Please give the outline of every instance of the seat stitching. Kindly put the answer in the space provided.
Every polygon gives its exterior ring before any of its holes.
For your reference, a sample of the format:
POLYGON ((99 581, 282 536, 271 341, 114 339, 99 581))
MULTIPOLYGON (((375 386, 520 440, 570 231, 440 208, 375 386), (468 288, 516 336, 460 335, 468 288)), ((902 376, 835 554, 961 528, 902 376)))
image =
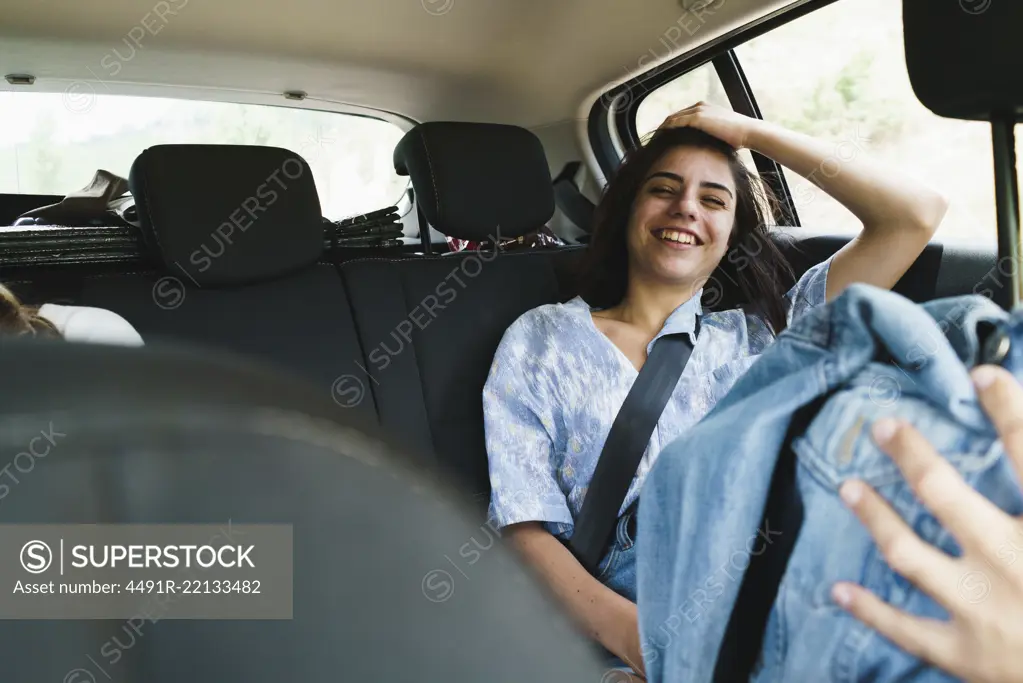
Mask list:
MULTIPOLYGON (((415 343, 410 343, 412 354, 416 369, 422 402, 426 419, 427 436, 429 437, 431 455, 435 461, 440 462, 440 459, 437 453, 437 446, 434 437, 430 407, 425 394, 425 388, 424 375, 415 343)), ((405 284, 405 280, 399 272, 398 283, 402 294, 403 304, 406 319, 410 314, 408 303, 408 293, 405 284)))
MULTIPOLYGON (((357 341, 358 353, 362 356, 361 360, 368 365, 363 335, 360 326, 351 288, 347 282, 347 278, 339 266, 333 270, 343 290, 347 309, 347 314, 357 341)), ((368 389, 373 405, 373 410, 378 426, 381 426, 381 410, 379 404, 380 399, 376 395, 376 391, 370 381, 368 389)), ((366 369, 366 373, 372 381, 373 378, 366 369)))
MULTIPOLYGON (((443 225, 441 202, 441 198, 437 186, 436 174, 435 174, 425 132, 421 126, 419 130, 428 164, 429 173, 433 187, 435 200, 437 207, 437 221, 439 225, 443 225)), ((429 226, 425 226, 425 230, 429 230, 429 226)))

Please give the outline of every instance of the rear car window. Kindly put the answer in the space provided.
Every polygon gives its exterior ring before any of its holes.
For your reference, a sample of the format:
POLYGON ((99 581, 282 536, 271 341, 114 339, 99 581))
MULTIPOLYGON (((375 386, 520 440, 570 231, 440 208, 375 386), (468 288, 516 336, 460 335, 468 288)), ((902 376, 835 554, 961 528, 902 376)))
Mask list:
POLYGON ((393 172, 392 153, 403 132, 398 126, 380 119, 342 113, 273 106, 103 94, 85 83, 76 83, 64 93, 0 92, 0 193, 63 195, 85 187, 99 168, 127 178, 132 162, 147 147, 159 144, 182 143, 266 145, 285 148, 300 154, 312 167, 324 216, 337 220, 400 203, 409 181, 393 172))

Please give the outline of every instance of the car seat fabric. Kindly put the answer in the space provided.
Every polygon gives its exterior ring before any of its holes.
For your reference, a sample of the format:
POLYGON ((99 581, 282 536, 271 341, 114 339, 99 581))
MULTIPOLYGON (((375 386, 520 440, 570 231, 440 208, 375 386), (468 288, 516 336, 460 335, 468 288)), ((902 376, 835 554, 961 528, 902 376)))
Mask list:
MULTIPOLYGON (((343 264, 341 269, 351 300, 360 342, 365 354, 366 381, 377 401, 381 426, 456 478, 483 511, 487 505, 490 490, 482 410, 482 391, 495 351, 505 330, 519 316, 535 306, 570 299, 574 292, 573 274, 582 249, 567 247, 509 253, 499 250, 466 251, 416 259, 361 259, 343 264)), ((514 126, 455 122, 430 122, 413 127, 395 148, 395 169, 410 176, 417 198, 436 229, 447 235, 470 240, 486 240, 491 236, 516 237, 537 229, 553 216, 554 207, 549 168, 539 141, 531 132, 514 126)))
POLYGON ((148 524, 212 523, 227 529, 243 523, 292 524, 294 532, 293 619, 280 621, 178 620, 151 613, 134 634, 124 620, 1 621, 9 680, 194 682, 320 680, 599 680, 601 670, 589 647, 512 556, 486 536, 444 492, 444 485, 418 472, 385 442, 346 423, 350 416, 314 388, 232 356, 207 355, 195 349, 151 347, 134 349, 23 340, 3 340, 0 367, 7 388, 0 400, 0 441, 5 452, 14 452, 49 424, 60 434, 48 458, 4 493, 0 513, 2 524, 148 524))
POLYGON ((181 341, 244 354, 278 365, 316 383, 325 396, 337 395, 339 386, 352 384, 358 395, 338 395, 338 403, 365 419, 375 418, 374 398, 365 373, 347 292, 334 264, 318 262, 325 245, 324 222, 309 165, 293 153, 279 148, 232 145, 160 145, 148 149, 134 162, 131 177, 146 246, 159 267, 155 270, 130 270, 83 278, 77 303, 113 310, 128 320, 147 342, 159 340, 181 341))

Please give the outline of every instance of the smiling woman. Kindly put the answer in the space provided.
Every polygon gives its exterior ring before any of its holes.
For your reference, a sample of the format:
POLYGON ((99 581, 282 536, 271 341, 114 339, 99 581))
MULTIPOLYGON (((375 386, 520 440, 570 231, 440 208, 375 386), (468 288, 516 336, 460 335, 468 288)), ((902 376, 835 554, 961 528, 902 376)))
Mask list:
MULTIPOLYGON (((606 193, 595 217, 594 236, 582 268, 581 296, 594 306, 609 309, 623 302, 631 277, 638 282, 665 283, 682 280, 690 282, 687 298, 702 290, 704 295, 715 299, 720 293, 706 286, 728 250, 760 254, 747 268, 736 269, 735 279, 746 300, 758 308, 777 332, 784 328, 784 281, 792 276, 779 250, 767 236, 774 199, 727 143, 692 127, 664 130, 626 159, 606 193), (694 180, 696 185, 690 197, 707 220, 700 226, 673 210, 672 205, 694 180), (664 239, 678 233, 691 235, 686 255, 676 252, 682 246, 664 239)), ((614 313, 605 311, 602 318, 614 313)))
POLYGON ((822 190, 834 196, 864 223, 862 235, 829 259, 809 269, 792 287, 788 265, 767 232, 772 218, 772 197, 740 160, 739 148, 752 148, 805 176, 811 174, 832 151, 814 139, 701 103, 670 116, 647 143, 631 151, 610 182, 595 213, 593 237, 583 264, 581 295, 565 303, 540 306, 519 317, 503 335, 484 389, 483 404, 492 491, 490 514, 512 544, 537 568, 584 630, 608 650, 611 666, 643 672, 643 651, 638 632, 635 509, 646 476, 662 448, 695 425, 795 318, 835 297, 852 281, 890 288, 920 254, 944 214, 945 200, 930 190, 861 161, 849 164, 840 176, 820 181, 822 190), (618 510, 618 526, 592 576, 568 547, 613 424, 658 340, 665 336, 688 338, 693 350, 650 435, 637 434, 647 446, 618 510), (704 310, 716 277, 727 271, 743 294, 743 305, 727 310, 704 310))

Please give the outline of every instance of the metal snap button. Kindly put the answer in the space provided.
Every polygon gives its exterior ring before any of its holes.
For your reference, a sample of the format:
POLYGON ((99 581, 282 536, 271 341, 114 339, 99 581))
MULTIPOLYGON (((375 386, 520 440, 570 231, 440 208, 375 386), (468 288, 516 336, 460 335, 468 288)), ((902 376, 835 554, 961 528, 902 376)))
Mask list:
POLYGON ((983 363, 996 364, 1001 364, 1008 354, 1011 348, 1011 339, 1004 328, 999 327, 996 331, 991 334, 985 341, 982 348, 981 359, 983 363))

